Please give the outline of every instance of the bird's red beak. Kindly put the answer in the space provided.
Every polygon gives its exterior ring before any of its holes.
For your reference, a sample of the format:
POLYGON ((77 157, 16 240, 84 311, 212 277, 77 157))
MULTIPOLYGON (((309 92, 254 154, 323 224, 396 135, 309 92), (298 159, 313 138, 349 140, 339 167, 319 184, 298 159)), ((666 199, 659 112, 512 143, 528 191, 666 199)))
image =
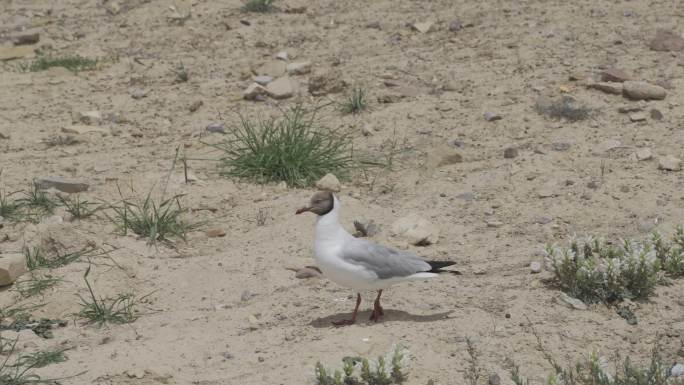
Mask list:
POLYGON ((311 207, 310 207, 306 206, 308 207, 303 207, 297 210, 296 211, 296 215, 300 214, 304 212, 310 211, 311 207))

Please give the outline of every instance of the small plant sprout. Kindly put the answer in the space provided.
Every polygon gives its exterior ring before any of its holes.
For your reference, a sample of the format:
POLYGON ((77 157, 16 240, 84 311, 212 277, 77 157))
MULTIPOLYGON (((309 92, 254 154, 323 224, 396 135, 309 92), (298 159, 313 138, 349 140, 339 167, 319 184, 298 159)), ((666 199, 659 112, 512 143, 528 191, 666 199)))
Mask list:
POLYGON ((34 60, 30 62, 20 64, 18 68, 23 72, 35 72, 47 70, 53 67, 62 67, 74 72, 86 71, 96 69, 100 60, 96 59, 92 59, 80 56, 81 55, 71 55, 69 56, 39 56, 34 60))
POLYGON ((184 83, 188 81, 189 79, 189 74, 186 68, 182 62, 179 62, 178 64, 173 71, 175 73, 176 77, 176 81, 179 83, 184 83))
POLYGON ((252 121, 240 116, 240 123, 231 129, 225 140, 211 145, 223 153, 220 159, 221 175, 257 181, 262 183, 285 181, 288 186, 299 187, 309 186, 329 172, 342 177, 356 165, 352 158, 350 137, 318 125, 314 111, 306 111, 302 105, 297 105, 283 113, 279 119, 264 119, 252 121))
POLYGON ((267 13, 273 11, 273 0, 246 0, 245 4, 244 4, 242 9, 246 12, 261 13, 267 13))
POLYGON ((54 287, 62 281, 60 278, 57 278, 49 274, 38 274, 32 273, 29 278, 15 282, 14 286, 14 290, 19 293, 21 297, 26 298, 38 295, 42 295, 45 291, 54 287))
POLYGON ((31 183, 29 190, 23 191, 24 197, 17 200, 17 201, 29 208, 34 210, 34 214, 38 215, 43 214, 53 214, 57 205, 47 193, 39 188, 36 183, 31 183))
POLYGON ((58 195, 58 199, 66 211, 71 215, 73 219, 84 219, 89 217, 96 213, 98 210, 102 209, 102 206, 85 200, 81 200, 80 196, 76 193, 75 197, 58 195))
POLYGON ((366 110, 367 106, 366 92, 363 88, 359 87, 354 87, 349 95, 347 95, 345 99, 341 104, 340 108, 343 113, 350 114, 356 114, 360 113, 365 110, 366 110))
POLYGON ((89 297, 78 296, 81 300, 81 310, 77 315, 81 318, 86 319, 88 323, 92 323, 100 326, 106 323, 122 324, 134 322, 138 317, 135 307, 137 301, 134 295, 129 293, 125 294, 120 294, 114 298, 97 298, 88 279, 91 268, 90 264, 84 275, 84 280, 88 290, 89 297))
POLYGON ((394 385, 403 384, 406 378, 402 368, 405 364, 404 360, 406 352, 404 348, 400 347, 396 347, 393 352, 391 357, 378 357, 377 361, 373 366, 366 358, 356 357, 345 357, 343 360, 343 367, 342 371, 338 370, 330 373, 320 362, 316 364, 314 371, 315 381, 315 385, 394 385), (388 367, 386 362, 391 359, 391 367, 388 367))
POLYGON ((51 350, 41 351, 30 354, 26 354, 16 357, 17 353, 17 345, 19 338, 12 340, 0 337, 0 358, 0 378, 0 384, 7 385, 24 385, 47 384, 58 384, 61 379, 43 379, 37 374, 32 369, 44 367, 51 364, 63 362, 68 358, 63 353, 70 348, 66 348, 58 350, 51 350))
POLYGON ((535 106, 538 113, 552 119, 564 119, 570 122, 574 122, 584 120, 591 116, 591 109, 580 103, 570 96, 565 95, 558 99, 540 99, 535 106))

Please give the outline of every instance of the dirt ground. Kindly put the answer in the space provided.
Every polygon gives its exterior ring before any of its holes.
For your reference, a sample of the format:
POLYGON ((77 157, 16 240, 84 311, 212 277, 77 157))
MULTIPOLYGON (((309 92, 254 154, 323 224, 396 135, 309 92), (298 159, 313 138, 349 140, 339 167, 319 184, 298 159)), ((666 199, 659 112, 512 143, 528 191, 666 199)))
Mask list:
MULTIPOLYGON (((543 283, 550 273, 531 274, 529 263, 542 260, 540 252, 546 242, 564 242, 571 234, 643 238, 655 228, 667 234, 684 221, 684 172, 658 170, 658 156, 684 157, 683 65, 681 53, 650 51, 648 44, 660 27, 684 32, 684 9, 679 1, 489 1, 327 0, 314 2, 275 0, 278 11, 267 14, 243 13, 240 1, 80 0, 0 1, 0 36, 8 37, 27 27, 40 33, 39 49, 55 54, 106 58, 97 70, 74 74, 56 69, 36 73, 17 71, 16 64, 29 58, 2 62, 0 69, 0 133, 1 188, 8 192, 26 188, 34 177, 59 176, 89 182, 85 199, 119 200, 117 185, 128 195, 160 194, 179 146, 188 159, 194 182, 186 184, 179 164, 170 174, 166 196, 182 192, 189 219, 210 222, 174 246, 147 247, 146 240, 118 234, 106 216, 57 224, 6 224, 0 231, 0 253, 16 252, 49 237, 69 247, 91 242, 112 252, 92 269, 91 280, 96 291, 105 297, 126 291, 149 296, 142 308, 144 314, 132 324, 97 328, 72 319, 86 290, 82 277, 87 263, 74 263, 53 272, 65 280, 57 288, 27 303, 45 303, 32 316, 71 320, 48 341, 21 332, 20 350, 30 352, 40 347, 73 346, 68 361, 37 370, 44 378, 84 374, 62 381, 68 384, 311 384, 315 362, 338 368, 343 356, 386 354, 395 343, 405 345, 411 353, 408 384, 463 384, 468 361, 466 337, 475 342, 484 382, 494 372, 508 385, 507 357, 519 364, 523 374, 539 384, 551 369, 537 346, 536 331, 547 350, 562 362, 573 362, 596 350, 608 356, 616 352, 644 362, 659 335, 666 362, 683 362, 684 321, 684 281, 660 287, 650 302, 633 304, 639 323, 632 327, 609 307, 593 304, 588 311, 571 310, 558 300, 559 292, 543 283), (353 133, 355 151, 377 154, 396 152, 392 169, 374 168, 353 174, 341 191, 344 225, 351 229, 353 219, 375 220, 381 231, 373 240, 392 246, 407 248, 429 259, 453 259, 462 275, 397 285, 384 294, 385 318, 380 324, 366 323, 373 293, 365 293, 360 324, 343 328, 332 328, 330 321, 350 315, 354 293, 324 279, 298 279, 286 268, 313 265, 313 217, 293 215, 315 190, 246 183, 219 177, 215 160, 220 155, 205 144, 221 137, 204 129, 213 122, 237 123, 237 113, 252 117, 271 115, 299 101, 312 104, 342 99, 341 93, 314 97, 307 92, 308 79, 323 72, 368 90, 371 110, 347 116, 329 107, 320 117, 327 126, 353 133), (287 51, 291 62, 312 61, 314 73, 292 76, 301 86, 293 98, 259 102, 242 100, 242 91, 251 83, 249 70, 274 59, 279 51, 287 51), (665 100, 636 102, 588 88, 569 77, 595 77, 608 68, 620 68, 639 79, 669 85, 665 100), (573 123, 545 118, 534 110, 538 96, 569 94, 594 110, 590 119, 573 123), (392 222, 416 212, 441 228, 438 243, 418 248, 389 235, 392 222), (80 112, 99 111, 98 132, 75 134, 79 144, 50 146, 45 143, 78 122, 80 112), (648 115, 645 121, 634 122, 617 108, 636 105, 648 115), (173 70, 181 61, 189 73, 188 82, 177 82, 173 70), (411 22, 434 21, 433 29, 424 34, 409 27, 411 22), (657 159, 636 161, 635 150, 649 147, 657 159), (205 232, 212 227, 226 230, 226 237, 209 238, 205 232), (499 121, 484 120, 485 111, 502 115, 499 121), (515 158, 503 157, 508 146, 519 150, 515 158), (451 32, 448 25, 457 18, 463 27, 451 32), (662 111, 662 121, 650 117, 650 109, 662 111), (264 226, 256 222, 260 211, 266 218, 264 226), (203 102, 193 113, 190 105, 203 102)), ((4 307, 18 299, 14 291, 0 291, 0 302, 4 307)))

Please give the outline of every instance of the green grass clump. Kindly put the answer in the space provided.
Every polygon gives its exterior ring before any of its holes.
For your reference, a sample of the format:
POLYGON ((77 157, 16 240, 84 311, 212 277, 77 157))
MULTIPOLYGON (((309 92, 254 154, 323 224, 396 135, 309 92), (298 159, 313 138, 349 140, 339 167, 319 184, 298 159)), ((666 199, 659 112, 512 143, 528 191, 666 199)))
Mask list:
POLYGON ((575 100, 575 99, 569 96, 564 96, 560 98, 548 99, 543 98, 539 100, 536 105, 536 111, 540 114, 553 119, 566 119, 567 121, 574 122, 585 120, 591 116, 591 109, 575 100))
POLYGON ((0 357, 5 357, 0 360, 0 384, 5 385, 25 385, 48 384, 58 385, 60 379, 43 379, 37 374, 33 373, 33 369, 43 367, 51 364, 65 361, 67 359, 63 352, 69 349, 51 351, 42 351, 31 354, 27 354, 16 358, 16 346, 19 338, 12 340, 5 339, 0 336, 0 357))
MULTIPOLYGON (((545 356, 555 371, 546 379, 545 385, 556 385, 560 384, 567 385, 684 385, 684 379, 671 378, 670 366, 665 363, 656 344, 652 352, 650 362, 646 367, 635 366, 628 357, 623 360, 618 356, 615 374, 608 372, 605 365, 600 362, 599 355, 595 352, 590 355, 589 359, 584 362, 580 362, 575 365, 565 368, 560 365, 549 355, 545 351, 545 356)), ((530 381, 522 377, 518 366, 509 361, 512 368, 510 371, 511 379, 515 385, 530 385, 530 381)))
POLYGON ((19 64, 19 70, 23 72, 35 72, 47 70, 53 67, 63 67, 74 72, 92 70, 97 68, 99 61, 98 59, 92 59, 80 56, 81 55, 73 55, 69 56, 40 56, 31 62, 19 64))
POLYGON ((181 218, 183 210, 180 204, 181 195, 176 195, 168 199, 158 202, 153 199, 150 191, 144 199, 140 199, 136 202, 124 198, 120 203, 110 206, 114 213, 114 217, 108 218, 118 227, 124 236, 129 230, 142 237, 148 238, 148 245, 156 245, 156 241, 169 241, 169 237, 179 237, 185 240, 186 233, 199 227, 201 223, 186 223, 181 218))
POLYGON ((243 6, 242 10, 246 12, 263 13, 267 13, 273 11, 273 0, 247 0, 243 6))
POLYGON ((29 247, 24 248, 24 253, 28 270, 33 270, 41 268, 45 268, 52 269, 64 266, 80 260, 85 257, 91 257, 96 256, 97 247, 91 246, 86 246, 76 251, 71 252, 65 251, 58 251, 52 255, 47 255, 43 249, 37 246, 29 248, 29 247))
POLYGON ((352 114, 356 114, 360 113, 365 110, 366 110, 367 106, 366 91, 360 87, 356 87, 352 89, 350 94, 346 96, 345 100, 341 103, 340 108, 343 113, 352 114))
POLYGON ((658 284, 667 282, 667 278, 676 278, 684 276, 684 229, 680 225, 670 240, 665 240, 659 233, 654 233, 649 241, 643 242, 624 240, 616 246, 599 238, 591 237, 582 240, 573 238, 567 248, 549 245, 545 251, 547 263, 554 274, 555 283, 566 293, 587 303, 603 302, 612 303, 626 299, 645 300, 651 295, 658 284))
POLYGON ((23 279, 14 283, 13 289, 18 292, 22 298, 26 298, 38 295, 42 295, 47 290, 54 287, 62 281, 60 278, 53 277, 52 275, 48 274, 41 275, 32 273, 29 278, 23 279))
POLYGON ((379 357, 377 362, 372 370, 370 363, 366 358, 354 357, 345 357, 343 360, 343 371, 336 370, 331 375, 319 361, 315 367, 315 385, 387 385, 402 384, 407 379, 402 369, 402 362, 404 358, 405 351, 401 346, 394 349, 391 361, 391 367, 387 367, 384 356, 379 357))
POLYGON ((23 198, 17 199, 17 203, 28 209, 27 215, 39 218, 44 215, 53 214, 57 205, 47 193, 39 188, 39 186, 35 183, 31 183, 29 189, 22 192, 24 196, 23 198))
POLYGON ((73 349, 70 347, 60 349, 40 351, 33 353, 20 356, 18 360, 12 366, 21 366, 35 368, 41 368, 51 364, 64 362, 68 359, 64 352, 73 349))
POLYGON ((0 216, 9 221, 20 221, 23 216, 21 210, 21 204, 14 199, 9 198, 16 193, 6 193, 2 190, 0 190, 0 216))
POLYGON ((58 198, 61 204, 68 213, 75 219, 84 219, 89 217, 95 214, 98 210, 102 209, 102 206, 85 200, 81 200, 80 196, 77 193, 75 197, 58 195, 58 198))
POLYGON ((224 141, 212 146, 223 152, 223 156, 220 160, 222 169, 221 175, 253 180, 259 182, 286 182, 289 186, 300 187, 309 186, 327 173, 333 173, 338 176, 344 176, 354 163, 351 153, 351 141, 349 137, 317 125, 315 113, 305 110, 302 105, 298 105, 284 112, 279 119, 264 119, 254 122, 241 116, 240 124, 232 128, 224 141))
POLYGON ((120 294, 113 298, 97 298, 87 277, 89 275, 91 266, 88 266, 84 275, 84 280, 89 292, 89 298, 80 296, 82 309, 77 315, 81 318, 87 319, 88 323, 93 323, 100 326, 106 323, 124 324, 133 322, 138 318, 135 307, 137 301, 134 295, 129 293, 120 294))
POLYGON ((176 77, 176 81, 179 83, 184 83, 188 81, 189 79, 189 74, 187 70, 187 69, 182 62, 179 62, 179 63, 173 71, 175 73, 176 77))

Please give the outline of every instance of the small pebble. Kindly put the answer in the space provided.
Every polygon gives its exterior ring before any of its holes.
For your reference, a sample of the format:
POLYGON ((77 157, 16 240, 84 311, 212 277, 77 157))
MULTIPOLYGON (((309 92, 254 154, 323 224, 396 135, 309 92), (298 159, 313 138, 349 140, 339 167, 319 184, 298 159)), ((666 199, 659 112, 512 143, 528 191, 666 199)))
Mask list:
POLYGON ((531 273, 536 274, 541 272, 542 268, 541 263, 537 261, 534 261, 530 263, 530 269, 531 273))
POLYGON ((484 115, 484 119, 489 122, 499 120, 503 119, 502 118, 502 116, 498 114, 491 112, 487 111, 484 115))
POLYGON ((488 383, 490 385, 500 385, 501 381, 499 375, 495 373, 489 376, 488 383))
POLYGON ((221 355, 226 359, 231 359, 235 357, 230 353, 228 352, 222 352, 221 355))
POLYGON ((509 147, 504 150, 504 158, 509 159, 510 159, 514 158, 518 156, 518 152, 517 148, 513 147, 509 147))
POLYGON ((566 151, 570 148, 570 144, 569 143, 561 142, 556 142, 552 144, 552 149, 556 151, 566 151))
POLYGON ((657 109, 652 109, 650 112, 650 114, 651 118, 658 121, 662 120, 664 116, 663 115, 661 111, 657 109))
POLYGON ((454 32, 460 31, 463 27, 463 26, 460 20, 458 19, 453 19, 449 24, 449 31, 454 32))
POLYGON ((207 132, 226 134, 225 127, 223 123, 219 122, 213 122, 215 123, 210 123, 206 128, 207 132))

